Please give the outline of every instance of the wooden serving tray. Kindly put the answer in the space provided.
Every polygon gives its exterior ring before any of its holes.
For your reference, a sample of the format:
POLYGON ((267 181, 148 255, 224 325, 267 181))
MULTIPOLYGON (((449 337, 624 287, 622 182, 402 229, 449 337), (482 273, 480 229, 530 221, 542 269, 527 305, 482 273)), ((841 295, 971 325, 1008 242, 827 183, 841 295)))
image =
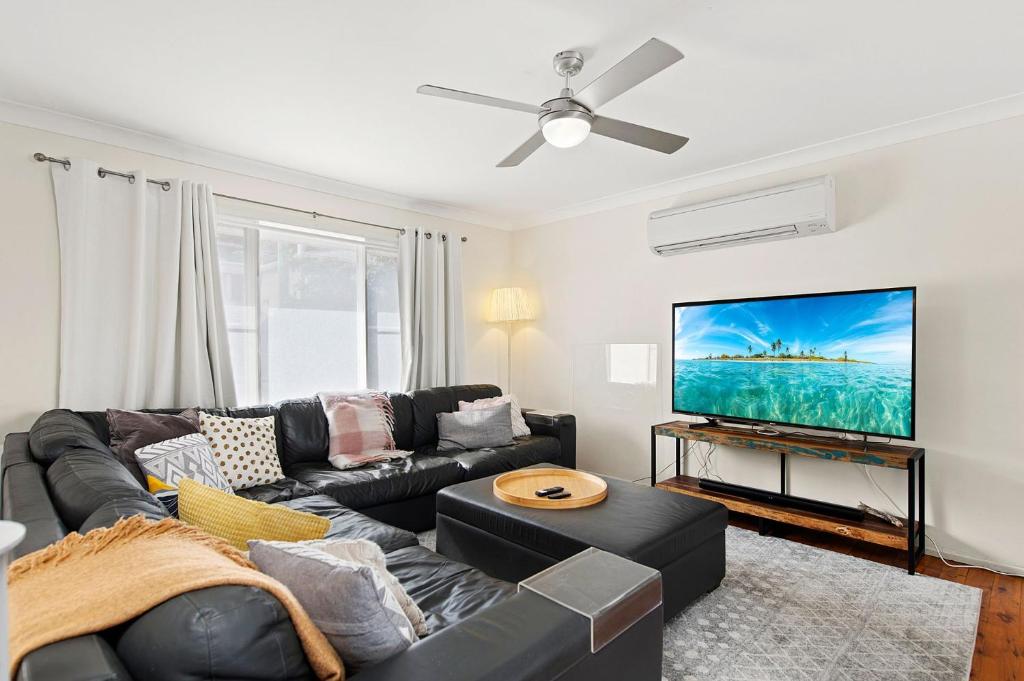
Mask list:
POLYGON ((607 497, 607 483, 599 477, 588 473, 571 469, 522 469, 500 475, 493 482, 493 494, 506 502, 526 507, 545 509, 567 509, 585 507, 599 503, 607 497), (536 490, 560 485, 566 491, 571 492, 572 496, 564 499, 550 499, 535 496, 536 490))

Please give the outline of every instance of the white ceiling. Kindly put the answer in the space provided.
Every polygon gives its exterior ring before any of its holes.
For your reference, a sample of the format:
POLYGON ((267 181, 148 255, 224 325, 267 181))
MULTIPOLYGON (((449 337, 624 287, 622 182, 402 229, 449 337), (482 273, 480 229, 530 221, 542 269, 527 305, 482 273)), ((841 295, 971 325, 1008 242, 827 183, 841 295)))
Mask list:
POLYGON ((156 2, 4 1, 0 35, 0 98, 100 121, 194 145, 405 196, 475 211, 497 222, 519 226, 574 205, 1024 92, 1024 4, 1018 0, 941 0, 779 1, 583 0, 454 0, 370 2, 239 0, 156 2), (550 67, 555 51, 579 48, 587 59, 577 90, 653 35, 679 48, 687 58, 600 109, 603 114, 691 137, 691 142, 671 157, 594 135, 574 150, 543 148, 517 168, 495 168, 495 164, 536 130, 532 115, 416 95, 417 85, 429 83, 534 103, 556 96, 561 83, 550 67))

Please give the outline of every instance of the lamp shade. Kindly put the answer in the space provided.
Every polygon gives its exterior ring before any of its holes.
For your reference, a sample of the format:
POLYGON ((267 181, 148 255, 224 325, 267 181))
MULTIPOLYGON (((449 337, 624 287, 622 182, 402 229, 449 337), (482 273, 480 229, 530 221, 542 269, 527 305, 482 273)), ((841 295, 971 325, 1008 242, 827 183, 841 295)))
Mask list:
POLYGON ((495 322, 530 320, 535 319, 533 311, 522 289, 517 287, 496 288, 492 293, 491 304, 490 321, 495 322))

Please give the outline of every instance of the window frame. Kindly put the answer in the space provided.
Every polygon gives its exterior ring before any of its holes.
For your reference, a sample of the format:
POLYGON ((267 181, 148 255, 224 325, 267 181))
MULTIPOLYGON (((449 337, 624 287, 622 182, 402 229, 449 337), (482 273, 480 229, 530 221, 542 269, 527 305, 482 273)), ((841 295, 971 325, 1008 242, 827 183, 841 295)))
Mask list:
POLYGON ((356 254, 356 293, 357 345, 356 350, 357 386, 343 386, 353 390, 368 390, 370 376, 369 361, 369 334, 372 330, 377 334, 401 336, 401 328, 382 330, 368 319, 367 262, 368 252, 377 252, 398 257, 398 239, 378 238, 303 226, 280 221, 233 214, 229 211, 218 211, 216 230, 227 228, 241 233, 243 241, 244 263, 242 272, 247 310, 245 324, 227 326, 228 333, 243 333, 252 337, 246 341, 248 351, 255 357, 255 375, 246 377, 256 385, 258 404, 270 403, 265 346, 268 335, 268 302, 262 297, 260 257, 262 240, 270 233, 282 234, 296 242, 323 243, 342 243, 354 249, 356 254))

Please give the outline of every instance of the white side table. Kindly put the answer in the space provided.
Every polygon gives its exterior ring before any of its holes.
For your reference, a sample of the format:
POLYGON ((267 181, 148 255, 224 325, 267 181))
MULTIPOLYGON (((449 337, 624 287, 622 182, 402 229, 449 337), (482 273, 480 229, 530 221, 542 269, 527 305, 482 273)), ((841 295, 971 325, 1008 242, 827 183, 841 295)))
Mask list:
POLYGON ((25 534, 25 527, 19 523, 6 521, 0 521, 0 678, 7 679, 9 662, 8 651, 8 630, 9 632, 7 601, 7 581, 6 576, 9 559, 9 552, 21 542, 25 534))

